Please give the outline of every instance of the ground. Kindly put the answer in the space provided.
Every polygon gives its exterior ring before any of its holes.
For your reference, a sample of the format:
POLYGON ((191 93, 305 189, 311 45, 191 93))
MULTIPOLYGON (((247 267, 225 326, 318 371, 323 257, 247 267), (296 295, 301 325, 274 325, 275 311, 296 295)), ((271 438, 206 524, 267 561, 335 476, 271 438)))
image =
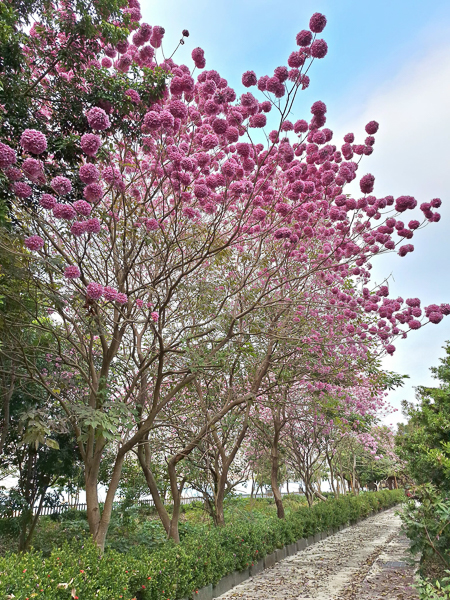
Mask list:
POLYGON ((412 563, 408 554, 408 541, 400 532, 401 521, 394 508, 367 519, 301 551, 259 574, 220 597, 221 599, 266 600, 411 600, 419 598, 413 586, 416 564, 412 563))

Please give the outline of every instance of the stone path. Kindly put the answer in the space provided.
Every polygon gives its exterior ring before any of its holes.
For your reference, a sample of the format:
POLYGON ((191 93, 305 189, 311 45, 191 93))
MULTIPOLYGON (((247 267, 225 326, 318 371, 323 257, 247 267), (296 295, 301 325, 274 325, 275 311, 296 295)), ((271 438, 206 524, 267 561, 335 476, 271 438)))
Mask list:
POLYGON ((271 600, 408 600, 419 598, 412 586, 414 579, 415 566, 408 561, 408 542, 400 533, 401 520, 395 513, 396 509, 391 509, 369 518, 297 553, 239 585, 220 597, 222 599, 271 600))

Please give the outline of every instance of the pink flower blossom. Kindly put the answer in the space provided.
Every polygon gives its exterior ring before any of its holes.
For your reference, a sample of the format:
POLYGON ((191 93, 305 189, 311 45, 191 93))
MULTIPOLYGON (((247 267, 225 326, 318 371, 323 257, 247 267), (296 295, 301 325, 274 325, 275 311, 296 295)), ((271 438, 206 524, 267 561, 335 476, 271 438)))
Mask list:
POLYGON ((103 296, 104 290, 103 286, 100 284, 93 282, 92 282, 87 285, 86 290, 86 296, 91 299, 94 300, 98 300, 103 296))
POLYGON ((325 27, 327 23, 327 19, 326 19, 325 15, 324 15, 320 13, 314 13, 311 18, 309 23, 310 29, 313 33, 318 33, 322 32, 325 27))
POLYGON ((20 139, 20 143, 23 149, 27 152, 38 155, 44 152, 47 148, 47 141, 45 135, 39 131, 32 129, 26 129, 22 134, 20 139))
POLYGON ((327 43, 322 39, 316 39, 311 45, 311 55, 312 57, 320 59, 325 57, 327 53, 328 49, 327 43))
POLYGON ((27 184, 23 182, 18 182, 13 183, 13 191, 17 197, 22 198, 27 198, 31 196, 32 195, 32 191, 31 187, 27 184))
POLYGON ((105 286, 103 294, 106 300, 109 301, 113 302, 117 300, 119 292, 115 289, 109 286, 105 286))
POLYGON ((78 237, 82 235, 86 232, 86 222, 84 221, 77 221, 72 224, 72 225, 70 229, 71 233, 75 236, 78 237))
POLYGON ((246 71, 242 76, 242 82, 244 86, 248 88, 249 87, 256 85, 257 81, 257 79, 256 74, 252 71, 246 71))
POLYGON ((367 123, 365 127, 365 131, 370 135, 372 135, 376 133, 378 131, 379 125, 376 121, 372 121, 368 123, 367 123))
POLYGON ((171 113, 175 118, 184 119, 185 119, 188 113, 188 111, 187 107, 182 101, 174 99, 170 101, 168 108, 171 113))
POLYGON ((27 158, 22 164, 22 169, 25 175, 32 181, 36 181, 43 176, 43 167, 42 162, 38 160, 33 158, 27 158))
POLYGON ((64 272, 64 276, 68 279, 76 279, 80 277, 81 273, 79 267, 75 265, 70 265, 65 268, 64 272))
POLYGON ((188 219, 192 219, 196 217, 196 213, 195 209, 191 208, 192 207, 187 207, 183 209, 183 213, 188 219))
POLYGON ((89 216, 91 212, 92 208, 92 206, 87 202, 83 200, 77 200, 73 205, 74 208, 78 214, 85 216, 89 216))
POLYGON ((93 218, 88 220, 84 223, 86 223, 85 227, 87 232, 89 233, 93 233, 94 234, 99 232, 101 228, 101 226, 100 222, 98 218, 93 218))
POLYGON ((56 203, 53 208, 53 215, 57 218, 68 220, 73 220, 76 216, 76 211, 71 204, 56 203))
POLYGON ((61 176, 57 176, 53 178, 50 184, 53 190, 60 195, 65 195, 71 192, 72 188, 72 184, 68 178, 61 176))
POLYGON ((204 52, 205 51, 198 47, 192 51, 191 55, 196 67, 200 69, 202 69, 205 67, 206 63, 204 56, 204 52))
POLYGON ((372 174, 368 174, 364 176, 363 176, 360 181, 360 187, 361 191, 365 194, 370 194, 373 190, 375 178, 372 174))
POLYGON ((15 167, 9 167, 5 172, 5 174, 10 181, 17 181, 22 179, 23 178, 23 174, 21 170, 19 168, 15 167))
POLYGON ((412 244, 408 244, 400 247, 398 253, 401 257, 406 256, 407 253, 414 251, 414 247, 412 244))
POLYGON ((158 322, 159 318, 159 316, 157 312, 152 312, 151 311, 150 316, 154 323, 158 322))
POLYGON ((88 184, 96 182, 100 178, 100 174, 97 168, 94 164, 90 163, 85 163, 87 164, 82 165, 79 170, 79 174, 80 178, 83 183, 88 184))
POLYGON ((153 218, 146 220, 145 225, 148 232, 156 231, 160 226, 157 220, 153 218))
POLYGON ((409 209, 413 209, 417 206, 417 202, 414 197, 408 196, 401 196, 396 199, 395 204, 395 209, 399 212, 403 212, 409 209))
POLYGON ((83 191, 84 196, 88 202, 95 202, 101 199, 103 195, 103 190, 102 186, 98 183, 91 183, 85 187, 83 191))
POLYGON ((442 312, 431 312, 428 316, 430 322, 434 324, 438 324, 443 318, 443 315, 440 313, 442 312))
POLYGON ((136 104, 140 103, 141 99, 139 94, 136 90, 132 89, 128 89, 125 93, 126 97, 127 95, 133 103, 136 104))
POLYGON ((104 130, 110 127, 110 123, 109 118, 105 111, 101 108, 97 107, 92 107, 87 113, 87 119, 90 127, 95 130, 104 130))
POLYGON ((301 30, 296 36, 296 42, 298 46, 305 47, 310 45, 313 37, 311 31, 305 30, 301 30))
POLYGON ((43 208, 47 209, 51 209, 57 204, 57 200, 52 195, 48 194, 43 194, 39 202, 39 203, 43 208))
POLYGON ((16 153, 13 149, 6 145, 0 142, 0 168, 5 169, 16 162, 17 158, 16 153))
POLYGON ((250 117, 249 122, 250 127, 255 128, 262 128, 266 125, 267 121, 267 119, 265 115, 261 113, 260 113, 250 117))
POLYGON ((87 133, 82 136, 80 142, 81 147, 84 152, 89 156, 95 156, 97 152, 101 145, 101 139, 98 135, 92 134, 87 133))
POLYGON ((24 243, 27 248, 32 251, 37 251, 41 249, 44 245, 44 241, 41 237, 37 235, 33 235, 25 239, 24 243))

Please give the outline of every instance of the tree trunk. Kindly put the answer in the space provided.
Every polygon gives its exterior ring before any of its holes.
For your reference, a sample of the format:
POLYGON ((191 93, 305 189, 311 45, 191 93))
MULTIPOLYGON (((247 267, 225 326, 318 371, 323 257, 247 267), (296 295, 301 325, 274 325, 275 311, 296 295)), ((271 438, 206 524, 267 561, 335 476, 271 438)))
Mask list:
POLYGON ((98 480, 99 466, 98 462, 93 459, 88 459, 85 464, 85 486, 87 510, 87 515, 90 533, 95 539, 101 518, 98 497, 98 480))
POLYGON ((23 524, 23 525, 19 539, 19 552, 23 552, 28 551, 30 546, 31 542, 43 505, 47 488, 42 492, 36 513, 33 518, 33 507, 27 511, 27 518, 23 524), (28 524, 30 524, 30 528, 27 533, 28 524))
POLYGON ((314 493, 316 497, 323 501, 327 501, 327 498, 321 494, 320 490, 316 490, 314 493))
POLYGON ((98 525, 97 531, 94 536, 94 540, 103 554, 104 551, 107 533, 108 531, 112 513, 114 497, 118 487, 122 470, 125 453, 119 452, 115 463, 111 479, 109 484, 104 506, 98 525))
POLYGON ((215 525, 220 527, 225 525, 224 510, 224 503, 225 491, 228 473, 228 464, 223 470, 219 478, 218 478, 216 490, 214 494, 214 519, 215 525))
POLYGON ((278 434, 276 434, 273 441, 271 451, 271 485, 277 509, 277 517, 281 519, 285 519, 285 513, 283 504, 282 497, 278 484, 279 459, 278 444, 278 434))
POLYGON ((157 484, 150 466, 150 454, 148 444, 140 444, 138 447, 138 458, 155 505, 157 512, 167 534, 169 535, 170 529, 170 517, 165 507, 158 490, 157 484))
POLYGON ((168 469, 171 491, 173 502, 173 510, 168 535, 169 539, 173 539, 176 544, 180 542, 178 527, 181 502, 181 496, 185 481, 184 478, 178 488, 176 469, 177 462, 173 459, 168 462, 168 469))
POLYGON ((4 396, 3 401, 3 414, 4 424, 1 435, 0 440, 0 455, 2 454, 6 441, 7 435, 9 430, 10 414, 10 403, 15 386, 15 373, 13 367, 11 374, 11 379, 10 384, 8 390, 3 392, 4 396))
POLYGON ((354 495, 357 495, 356 476, 356 455, 354 452, 353 457, 352 474, 351 483, 352 487, 352 491, 354 495))

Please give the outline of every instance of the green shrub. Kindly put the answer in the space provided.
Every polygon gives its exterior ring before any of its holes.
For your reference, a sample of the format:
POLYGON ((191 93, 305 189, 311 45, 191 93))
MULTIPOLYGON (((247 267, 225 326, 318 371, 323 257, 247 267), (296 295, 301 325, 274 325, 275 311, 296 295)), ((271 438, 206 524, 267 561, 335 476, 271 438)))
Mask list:
MULTIPOLYGON (((391 506, 402 501, 404 492, 396 490, 341 497, 316 504, 309 508, 303 505, 289 513, 284 521, 275 517, 240 520, 221 528, 206 529, 185 524, 181 544, 166 542, 163 546, 145 550, 143 546, 132 548, 126 555, 109 548, 100 560, 96 546, 91 542, 73 542, 64 544, 62 548, 52 550, 48 558, 35 551, 21 555, 10 553, 0 558, 0 598, 12 596, 17 600, 69 600, 76 595, 81 600, 93 599, 100 600, 175 600, 194 595, 196 590, 210 583, 215 583, 232 571, 245 569, 276 549, 318 532, 333 529, 367 514, 372 510, 391 506)), ((149 526, 146 535, 154 541, 159 525, 149 526)))

